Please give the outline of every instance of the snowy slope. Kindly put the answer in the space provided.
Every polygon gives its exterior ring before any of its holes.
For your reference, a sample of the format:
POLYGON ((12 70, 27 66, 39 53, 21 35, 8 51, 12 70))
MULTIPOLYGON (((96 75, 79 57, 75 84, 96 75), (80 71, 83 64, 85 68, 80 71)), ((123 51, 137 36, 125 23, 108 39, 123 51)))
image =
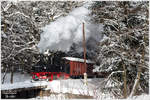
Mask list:
POLYGON ((104 79, 88 79, 87 82, 88 80, 88 85, 86 85, 84 84, 84 80, 82 79, 68 79, 66 80, 62 79, 54 80, 50 82, 42 81, 31 82, 30 78, 29 78, 26 80, 22 80, 23 77, 19 77, 21 76, 17 74, 15 74, 15 79, 13 80, 15 80, 13 84, 10 84, 9 79, 8 81, 7 79, 8 83, 5 83, 1 85, 1 89, 3 90, 14 89, 19 88, 23 88, 37 86, 46 86, 48 87, 44 89, 46 90, 50 90, 54 92, 55 93, 66 93, 79 94, 93 96, 94 94, 95 87, 96 89, 99 83, 100 85, 99 81, 100 82, 104 79), (20 78, 20 82, 19 80, 20 78), (17 75, 19 76, 16 76, 17 75))
MULTIPOLYGON (((100 78, 95 78, 86 80, 88 81, 88 86, 84 85, 84 80, 82 79, 71 79, 63 80, 65 79, 53 80, 52 82, 40 81, 34 82, 32 83, 29 77, 26 74, 26 78, 23 80, 24 75, 23 74, 21 78, 20 76, 22 75, 16 74, 15 75, 16 79, 13 79, 16 81, 12 84, 8 83, 2 84, 1 88, 2 90, 18 88, 22 88, 36 86, 43 86, 47 85, 47 89, 46 87, 45 90, 50 90, 55 93, 58 93, 58 95, 52 95, 48 97, 42 97, 42 99, 56 99, 64 97, 65 100, 65 98, 64 94, 67 93, 79 95, 82 95, 93 96, 93 97, 98 99, 99 100, 124 100, 122 99, 111 99, 114 98, 107 94, 102 93, 96 89, 100 86, 101 87, 102 87, 101 82, 103 82, 104 79, 100 78), (19 83, 19 79, 21 80, 19 83)), ((148 95, 141 95, 141 96, 125 99, 128 100, 150 100, 150 96, 148 95)))
POLYGON ((2 84, 1 86, 1 90, 8 90, 13 89, 26 88, 31 87, 42 86, 46 86, 47 84, 47 82, 37 82, 33 83, 29 81, 25 81, 27 82, 16 82, 12 84, 8 83, 9 84, 2 84))
MULTIPOLYGON (((30 81, 32 79, 30 75, 28 74, 21 74, 19 71, 18 73, 14 73, 13 77, 13 81, 14 83, 17 82, 21 82, 30 81)), ((9 82, 10 84, 10 75, 11 77, 10 73, 7 73, 5 77, 5 79, 4 83, 8 84, 9 82)), ((3 78, 4 74, 2 72, 1 75, 1 80, 3 78)))
POLYGON ((144 95, 137 96, 131 97, 133 98, 121 99, 114 99, 110 98, 102 99, 105 100, 150 100, 150 95, 142 94, 144 95))

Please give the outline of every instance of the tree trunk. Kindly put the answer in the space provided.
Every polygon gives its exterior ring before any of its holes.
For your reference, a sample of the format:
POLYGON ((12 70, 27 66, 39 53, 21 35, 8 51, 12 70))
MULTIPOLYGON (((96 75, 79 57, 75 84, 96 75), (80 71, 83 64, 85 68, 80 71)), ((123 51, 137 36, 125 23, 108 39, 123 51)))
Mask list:
POLYGON ((123 64, 123 68, 124 72, 123 73, 124 85, 124 92, 123 92, 124 94, 124 98, 127 98, 127 81, 126 76, 127 78, 126 74, 126 70, 124 62, 123 64))
MULTIPOLYGON (((134 96, 138 87, 138 86, 140 82, 138 81, 140 81, 140 77, 142 72, 142 65, 144 65, 144 61, 145 51, 145 46, 143 44, 143 50, 142 54, 141 65, 139 65, 137 70, 138 70, 136 78, 131 92, 130 97, 134 96)), ((144 42, 145 40, 145 34, 144 36, 144 42)))
POLYGON ((13 68, 12 66, 11 73, 11 79, 10 80, 12 85, 13 83, 13 68))
POLYGON ((4 73, 4 75, 2 80, 2 84, 4 84, 4 82, 7 72, 7 66, 4 73))
POLYGON ((134 84, 133 88, 131 92, 130 97, 134 96, 134 94, 135 94, 139 83, 141 72, 141 67, 139 66, 136 78, 134 84))

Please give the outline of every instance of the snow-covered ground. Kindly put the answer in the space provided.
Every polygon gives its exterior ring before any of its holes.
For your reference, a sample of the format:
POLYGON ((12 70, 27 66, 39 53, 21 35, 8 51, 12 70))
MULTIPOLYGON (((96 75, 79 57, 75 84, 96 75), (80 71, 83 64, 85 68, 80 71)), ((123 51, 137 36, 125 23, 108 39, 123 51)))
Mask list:
MULTIPOLYGON (((47 81, 39 81, 31 82, 31 76, 28 74, 14 73, 14 79, 13 77, 14 81, 12 85, 10 82, 10 74, 7 74, 5 80, 4 84, 2 84, 1 89, 4 90, 19 88, 31 87, 36 86, 43 86, 47 85, 47 89, 46 87, 45 90, 50 90, 56 93, 66 93, 79 94, 92 96, 94 95, 94 91, 103 79, 98 78, 88 79, 87 85, 84 84, 84 80, 82 79, 66 79, 68 80, 60 79, 54 80, 50 82, 51 81, 45 82, 47 81)), ((3 73, 1 76, 3 77, 3 73)))
MULTIPOLYGON (((10 83, 10 75, 11 77, 10 73, 7 73, 5 79, 4 84, 1 85, 1 90, 6 90, 20 88, 32 87, 37 86, 43 86, 44 84, 44 86, 48 83, 44 82, 38 82, 32 83, 31 80, 32 79, 30 75, 28 74, 14 73, 13 78, 13 84, 10 83)), ((1 75, 1 80, 3 76, 3 72, 1 75)))
POLYGON ((31 80, 28 80, 20 82, 15 82, 12 84, 8 83, 2 84, 1 89, 4 90, 19 88, 31 87, 38 86, 46 86, 47 84, 47 88, 44 89, 46 90, 50 90, 55 93, 65 93, 78 94, 92 96, 94 95, 94 91, 98 83, 101 79, 88 79, 87 82, 88 80, 88 85, 85 85, 83 81, 83 79, 66 79, 68 80, 61 79, 57 79, 59 80, 54 80, 50 82, 51 81, 46 82, 48 81, 39 81, 31 82, 31 80))
POLYGON ((46 86, 47 84, 47 82, 37 82, 33 83, 29 81, 24 81, 26 82, 16 82, 12 84, 8 83, 9 84, 2 84, 1 86, 1 90, 8 90, 15 89, 26 88, 31 87, 42 86, 46 86))
MULTIPOLYGON (((45 90, 52 90, 50 91, 54 93, 58 93, 57 95, 53 94, 48 97, 41 97, 43 98, 37 97, 39 99, 45 99, 49 100, 53 99, 53 100, 57 99, 57 100, 61 98, 61 100, 66 98, 64 94, 70 93, 69 94, 81 95, 92 96, 98 100, 117 100, 112 98, 110 95, 101 93, 97 88, 100 86, 102 87, 101 82, 103 82, 104 79, 100 78, 92 78, 87 80, 87 85, 84 84, 84 80, 82 79, 68 79, 66 80, 62 79, 54 80, 50 82, 42 81, 31 82, 31 76, 29 75, 25 75, 17 73, 15 73, 14 76, 14 83, 12 84, 10 84, 10 77, 9 73, 6 79, 4 84, 2 84, 1 89, 3 90, 16 88, 20 88, 36 86, 43 86, 47 85, 47 89, 46 87, 45 90)), ((150 96, 145 94, 143 95, 126 99, 127 100, 150 100, 150 96)), ((124 100, 122 99, 116 99, 119 100, 124 100)), ((34 99, 36 99, 35 97, 34 99)))
POLYGON ((144 95, 137 96, 131 97, 133 98, 121 99, 115 99, 109 98, 101 99, 104 100, 150 100, 150 95, 142 94, 144 95))
MULTIPOLYGON (((21 74, 19 71, 18 73, 14 73, 13 77, 13 81, 14 83, 18 82, 22 82, 29 81, 32 79, 31 75, 27 74, 21 74)), ((5 77, 4 85, 6 82, 6 84, 10 83, 10 75, 11 77, 10 73, 7 73, 5 77)), ((2 72, 1 75, 1 80, 3 78, 4 74, 2 72)))
MULTIPOLYGON (((150 100, 150 95, 142 94, 144 95, 137 96, 131 97, 133 98, 121 99, 113 99, 109 97, 101 98, 97 98, 93 99, 95 98, 91 99, 87 99, 90 100, 150 100)), ((65 95, 61 94, 59 94, 58 96, 57 94, 57 98, 55 95, 52 95, 48 97, 46 96, 42 97, 32 98, 32 100, 38 99, 39 100, 39 99, 46 100, 44 99, 49 100, 66 100, 66 99, 65 95)), ((77 100, 75 99, 74 99, 72 100, 77 100)), ((83 99, 81 100, 86 100, 84 99, 83 99)))
POLYGON ((90 79, 86 80, 88 81, 87 83, 89 84, 85 85, 83 79, 74 79, 60 80, 62 79, 58 80, 55 80, 51 82, 48 82, 48 87, 45 89, 49 89, 53 91, 53 92, 60 93, 65 93, 80 94, 84 95, 93 96, 94 94, 94 92, 98 85, 96 84, 100 84, 98 83, 104 79, 100 79, 96 78, 97 79, 90 79))

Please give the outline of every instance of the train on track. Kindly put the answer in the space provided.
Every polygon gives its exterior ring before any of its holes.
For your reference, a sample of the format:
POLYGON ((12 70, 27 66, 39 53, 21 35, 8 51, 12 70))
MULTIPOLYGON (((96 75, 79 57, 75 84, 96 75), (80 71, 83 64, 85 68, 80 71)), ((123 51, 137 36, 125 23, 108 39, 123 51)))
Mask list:
POLYGON ((64 79, 71 78, 82 78, 84 77, 84 73, 87 73, 87 76, 90 77, 96 77, 97 75, 97 73, 94 73, 93 70, 94 62, 90 60, 86 60, 86 64, 85 66, 84 59, 72 57, 65 57, 65 54, 61 53, 57 54, 53 55, 55 56, 41 57, 41 59, 36 65, 32 67, 32 73, 31 71, 32 77, 32 79, 35 80, 43 80, 52 81, 53 79, 64 78, 64 79))
POLYGON ((84 57, 83 57, 84 59, 72 57, 67 57, 70 55, 65 55, 67 54, 61 52, 57 52, 56 54, 49 56, 45 58, 46 57, 41 57, 41 59, 36 65, 32 67, 32 79, 35 80, 44 79, 52 81, 56 76, 56 78, 60 78, 64 77, 65 79, 70 78, 83 78, 84 73, 86 73, 88 77, 103 77, 107 76, 106 73, 95 73, 93 72, 94 66, 94 62, 89 60, 86 60, 86 44, 85 39, 84 22, 83 25, 83 30, 82 28, 83 34, 83 41, 84 57))

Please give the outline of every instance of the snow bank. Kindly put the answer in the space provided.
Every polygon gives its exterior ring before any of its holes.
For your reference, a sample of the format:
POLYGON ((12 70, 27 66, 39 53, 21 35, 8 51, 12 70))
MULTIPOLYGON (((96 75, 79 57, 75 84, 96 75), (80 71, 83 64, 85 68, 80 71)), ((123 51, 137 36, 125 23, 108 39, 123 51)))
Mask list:
POLYGON ((101 99, 104 100, 150 100, 150 95, 144 94, 143 95, 137 96, 131 97, 133 98, 121 99, 115 99, 109 98, 101 99))
POLYGON ((17 82, 12 84, 8 83, 10 84, 2 84, 1 86, 1 90, 8 90, 15 89, 26 88, 40 86, 47 86, 47 82, 37 82, 33 83, 29 81, 27 82, 28 81, 24 82, 17 82))
MULTIPOLYGON (((4 84, 1 84, 1 90, 6 90, 20 88, 34 87, 37 86, 46 86, 47 84, 47 82, 40 82, 40 81, 32 83, 32 81, 31 83, 32 78, 30 74, 22 74, 18 72, 16 73, 14 73, 13 78, 13 84, 10 83, 11 75, 10 73, 7 73, 5 79, 4 84)), ((4 73, 1 73, 1 79, 4 75, 4 73)))
POLYGON ((6 90, 20 88, 25 88, 39 86, 46 86, 48 87, 44 89, 46 90, 50 90, 55 93, 66 93, 77 94, 93 96, 94 95, 94 91, 96 87, 97 87, 99 83, 100 85, 99 81, 100 82, 104 79, 101 79, 96 78, 86 80, 88 81, 88 86, 84 85, 84 83, 83 79, 69 79, 63 80, 65 79, 60 79, 54 80, 50 82, 44 81, 39 81, 31 82, 31 80, 30 79, 26 80, 22 80, 22 78, 25 76, 21 76, 18 72, 18 74, 14 74, 14 83, 12 84, 9 83, 11 82, 6 83, 5 81, 5 83, 1 85, 1 90, 6 90), (19 80, 20 78, 20 82, 19 80))
MULTIPOLYGON (((65 93, 69 93, 73 94, 82 95, 93 96, 95 98, 99 98, 96 100, 122 100, 124 99, 113 99, 111 95, 102 93, 98 90, 95 89, 99 88, 104 86, 102 85, 101 85, 104 79, 102 78, 92 78, 87 80, 88 82, 88 86, 84 85, 84 83, 83 79, 68 79, 66 80, 62 79, 58 80, 54 80, 51 82, 41 81, 33 82, 32 84, 31 80, 25 80, 21 82, 15 81, 15 83, 14 84, 6 83, 1 85, 1 90, 5 90, 19 88, 23 88, 37 86, 46 86, 48 87, 44 89, 46 90, 50 90, 55 93, 56 93, 60 94, 58 96, 54 95, 52 95, 49 97, 44 97, 41 99, 46 98, 52 100, 53 97, 53 100, 56 99, 64 97, 65 100, 65 96, 63 96, 63 92, 65 95, 65 93)), ((148 95, 143 94, 143 95, 126 99, 125 100, 150 100, 150 96, 148 95)), ((14 79, 16 80, 20 79, 19 78, 18 79, 14 79)), ((21 80, 22 77, 20 77, 21 80)))
MULTIPOLYGON (((112 98, 110 98, 107 96, 105 98, 99 98, 99 99, 88 99, 88 100, 149 100, 150 99, 150 95, 141 95, 141 96, 138 96, 133 98, 127 98, 127 99, 112 99, 112 98)), ((45 96, 40 98, 40 97, 37 97, 37 99, 41 99, 44 100, 45 98, 46 100, 68 100, 68 99, 66 99, 66 96, 64 94, 59 94, 56 96, 56 95, 53 95, 53 94, 49 96, 45 96)), ((76 100, 76 99, 71 99, 71 100, 76 100)), ((87 100, 87 99, 82 99, 82 100, 87 100)), ((31 98, 35 100, 35 98, 31 98)), ((70 100, 70 99, 69 99, 70 100)))
POLYGON ((83 80, 81 79, 69 79, 65 80, 55 80, 51 82, 49 82, 47 87, 46 90, 50 90, 55 93, 64 93, 79 94, 93 96, 93 89, 94 89, 92 85, 89 83, 93 80, 89 79, 88 80, 88 84, 89 82, 88 86, 84 85, 83 80))
POLYGON ((150 95, 144 94, 143 95, 137 96, 131 97, 133 98, 128 98, 128 100, 150 100, 150 95))
MULTIPOLYGON (((32 78, 30 74, 22 74, 19 72, 15 72, 13 75, 13 81, 14 83, 19 82, 23 82, 30 81, 32 78)), ((4 85, 5 83, 8 84, 10 83, 11 75, 10 73, 7 73, 5 77, 4 85)), ((4 74, 5 73, 1 73, 1 80, 3 78, 4 74)))

